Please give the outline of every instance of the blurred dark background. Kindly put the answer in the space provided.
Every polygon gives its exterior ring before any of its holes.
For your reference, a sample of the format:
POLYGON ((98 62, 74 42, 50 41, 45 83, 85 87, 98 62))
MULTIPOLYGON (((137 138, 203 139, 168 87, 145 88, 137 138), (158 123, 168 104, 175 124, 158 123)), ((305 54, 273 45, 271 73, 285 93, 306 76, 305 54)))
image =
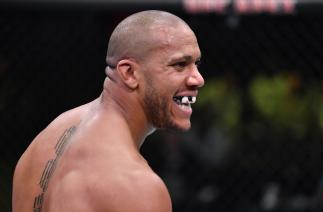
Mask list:
POLYGON ((156 132, 148 138, 142 148, 142 152, 154 170, 163 178, 171 193, 175 212, 257 211, 322 211, 323 207, 323 59, 323 4, 319 1, 283 0, 270 4, 266 1, 224 1, 165 1, 86 1, 59 1, 49 0, 37 1, 1 0, 0 6, 0 212, 11 211, 11 192, 13 171, 18 159, 35 136, 52 120, 62 112, 90 101, 100 95, 104 78, 105 56, 109 36, 116 24, 131 13, 147 9, 163 9, 182 17, 196 33, 202 53, 202 64, 200 70, 206 80, 206 86, 201 90, 197 103, 193 106, 192 129, 187 133, 156 132))

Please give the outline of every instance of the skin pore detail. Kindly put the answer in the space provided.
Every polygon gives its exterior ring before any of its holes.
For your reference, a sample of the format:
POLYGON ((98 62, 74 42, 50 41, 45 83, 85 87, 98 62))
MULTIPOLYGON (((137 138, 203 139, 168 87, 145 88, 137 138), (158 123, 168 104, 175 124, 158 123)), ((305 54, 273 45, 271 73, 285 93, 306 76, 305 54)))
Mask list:
POLYGON ((55 150, 55 158, 53 159, 48 160, 40 178, 39 184, 42 191, 39 195, 35 197, 33 207, 33 212, 41 212, 42 210, 43 202, 45 193, 48 187, 49 182, 56 168, 58 162, 60 158, 64 152, 66 146, 70 140, 71 137, 74 133, 76 129, 75 125, 65 131, 59 139, 57 143, 54 148, 55 150))

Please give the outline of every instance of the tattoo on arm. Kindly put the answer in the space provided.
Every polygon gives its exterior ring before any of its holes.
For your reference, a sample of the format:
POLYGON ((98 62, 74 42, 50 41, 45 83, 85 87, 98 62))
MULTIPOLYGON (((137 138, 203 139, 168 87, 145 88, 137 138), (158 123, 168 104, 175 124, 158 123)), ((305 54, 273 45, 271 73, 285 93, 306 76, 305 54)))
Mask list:
POLYGON ((33 212, 41 212, 42 210, 44 195, 47 189, 50 179, 54 172, 56 168, 57 163, 59 159, 63 153, 68 142, 69 142, 70 138, 73 134, 77 128, 74 126, 66 130, 60 138, 55 146, 55 153, 56 155, 54 159, 50 159, 47 163, 42 173, 39 184, 42 191, 39 195, 35 197, 33 207, 33 212))

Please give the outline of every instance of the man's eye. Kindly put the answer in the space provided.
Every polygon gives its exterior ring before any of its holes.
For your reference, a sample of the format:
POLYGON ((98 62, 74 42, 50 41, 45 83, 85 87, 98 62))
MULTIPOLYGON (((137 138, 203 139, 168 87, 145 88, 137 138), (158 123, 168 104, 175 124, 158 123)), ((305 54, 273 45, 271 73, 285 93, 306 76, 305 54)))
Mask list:
POLYGON ((187 63, 185 62, 179 62, 175 64, 174 65, 178 67, 183 68, 185 67, 187 63))
POLYGON ((199 60, 195 62, 196 67, 200 67, 201 63, 201 61, 199 60))

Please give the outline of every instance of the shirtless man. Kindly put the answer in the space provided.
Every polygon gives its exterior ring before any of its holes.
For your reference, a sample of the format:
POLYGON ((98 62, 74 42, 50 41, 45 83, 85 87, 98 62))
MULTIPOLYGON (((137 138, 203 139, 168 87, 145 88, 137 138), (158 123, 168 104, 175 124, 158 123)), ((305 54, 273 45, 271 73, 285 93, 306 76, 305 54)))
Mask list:
POLYGON ((145 160, 140 154, 139 150, 146 137, 156 129, 167 129, 186 130, 190 129, 191 103, 195 102, 198 88, 204 85, 204 81, 198 70, 197 65, 201 55, 197 40, 193 32, 183 20, 169 13, 161 11, 143 11, 130 16, 121 22, 112 33, 109 43, 107 54, 106 78, 104 82, 102 94, 94 101, 64 113, 59 116, 37 136, 19 160, 15 170, 13 186, 13 212, 33 211, 52 212, 88 212, 92 211, 117 212, 167 212, 172 211, 171 199, 165 184, 151 169, 145 160))

